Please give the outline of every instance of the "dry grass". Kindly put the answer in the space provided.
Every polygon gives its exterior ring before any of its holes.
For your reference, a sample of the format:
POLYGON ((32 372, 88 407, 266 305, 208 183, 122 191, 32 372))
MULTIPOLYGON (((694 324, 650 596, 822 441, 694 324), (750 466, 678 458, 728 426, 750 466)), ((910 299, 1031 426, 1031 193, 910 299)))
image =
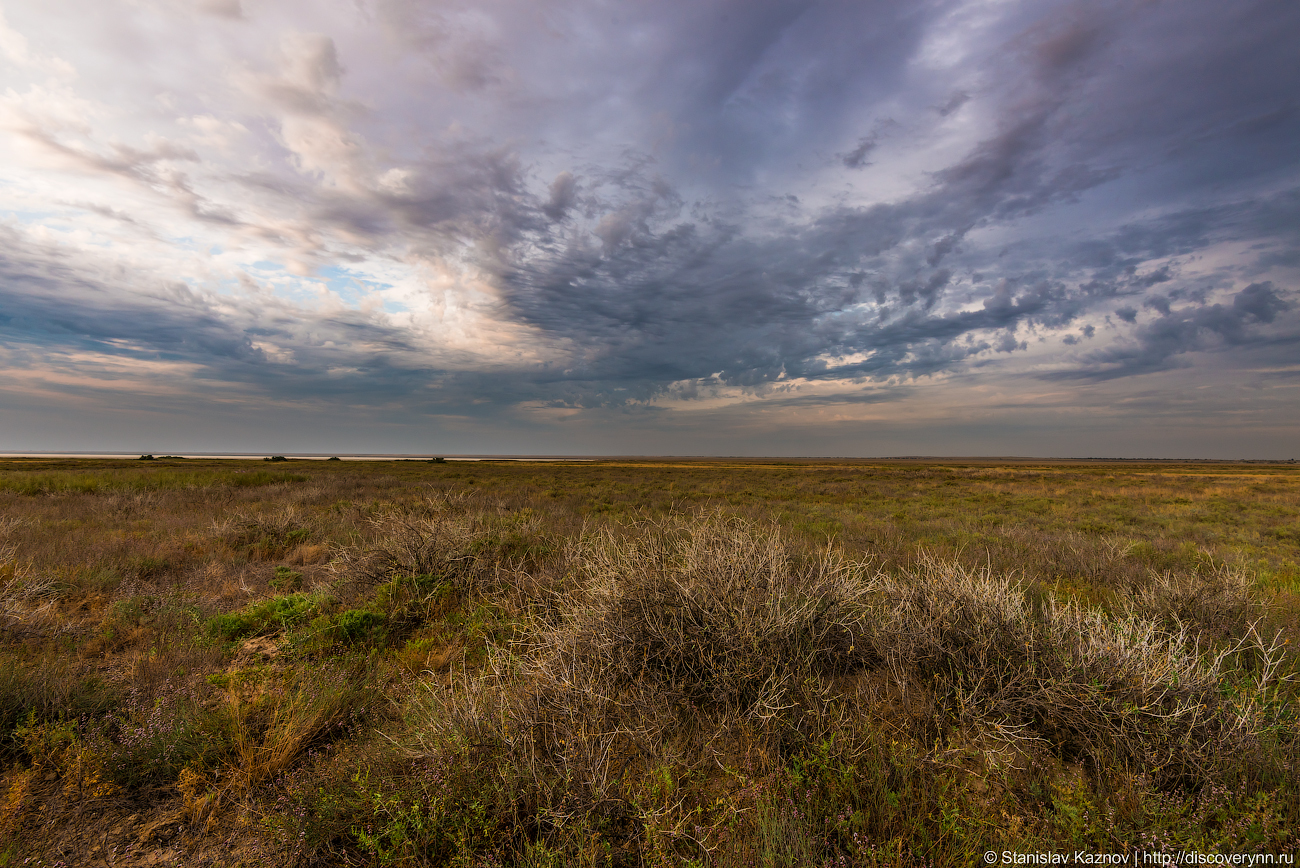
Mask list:
POLYGON ((374 693, 358 683, 358 674, 332 668, 317 672, 305 671, 298 682, 276 686, 249 699, 232 689, 225 698, 224 714, 229 720, 231 735, 231 751, 227 762, 225 778, 240 792, 251 790, 285 771, 307 748, 336 730, 343 729, 364 715, 367 706, 374 701, 374 693))
POLYGON ((55 611, 58 592, 55 581, 50 578, 39 576, 30 565, 18 562, 16 546, 0 546, 0 627, 12 634, 25 635, 41 635, 53 627, 57 620, 55 611))

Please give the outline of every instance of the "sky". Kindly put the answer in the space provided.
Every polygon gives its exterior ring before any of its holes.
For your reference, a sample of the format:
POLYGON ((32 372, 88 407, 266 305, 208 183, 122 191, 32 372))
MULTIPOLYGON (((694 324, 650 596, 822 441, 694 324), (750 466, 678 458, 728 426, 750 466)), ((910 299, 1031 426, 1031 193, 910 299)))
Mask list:
POLYGON ((318 453, 1299 458, 1300 449, 1300 5, 1291 0, 982 0, 473 0, 0 0, 0 450, 318 453))

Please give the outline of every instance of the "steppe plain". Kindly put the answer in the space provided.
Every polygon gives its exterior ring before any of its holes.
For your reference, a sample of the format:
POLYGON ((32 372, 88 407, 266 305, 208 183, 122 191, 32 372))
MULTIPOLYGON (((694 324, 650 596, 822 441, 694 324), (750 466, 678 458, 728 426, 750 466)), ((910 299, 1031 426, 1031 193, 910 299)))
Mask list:
POLYGON ((1300 828, 1300 756, 1295 647, 1300 630, 1300 466, 1285 463, 744 460, 525 462, 0 458, 0 865, 558 865, 973 865, 988 851, 1294 853, 1300 828))

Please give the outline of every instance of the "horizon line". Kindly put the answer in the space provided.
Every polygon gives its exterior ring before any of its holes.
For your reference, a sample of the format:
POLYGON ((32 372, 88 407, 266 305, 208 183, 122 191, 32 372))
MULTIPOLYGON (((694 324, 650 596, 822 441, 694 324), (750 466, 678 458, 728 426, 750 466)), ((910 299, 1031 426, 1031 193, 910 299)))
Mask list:
POLYGON ((1297 458, 1228 458, 1194 457, 1159 458, 1155 457, 1079 456, 915 455, 873 456, 652 454, 461 453, 394 453, 262 452, 212 452, 188 451, 171 454, 113 450, 57 451, 0 451, 0 459, 41 458, 92 458, 138 460, 148 454, 156 460, 176 459, 250 460, 280 457, 286 460, 327 460, 331 458, 354 461, 410 460, 428 461, 438 458, 456 462, 507 461, 581 462, 638 460, 743 461, 849 461, 858 462, 881 461, 936 462, 1115 462, 1295 464, 1297 458))

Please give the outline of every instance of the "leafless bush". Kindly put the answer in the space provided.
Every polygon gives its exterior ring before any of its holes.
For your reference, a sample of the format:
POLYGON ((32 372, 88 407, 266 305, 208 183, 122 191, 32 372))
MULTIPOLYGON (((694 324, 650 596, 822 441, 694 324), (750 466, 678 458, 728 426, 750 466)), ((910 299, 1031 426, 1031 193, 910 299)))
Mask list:
POLYGON ((256 558, 266 560, 282 557, 291 549, 307 541, 316 530, 316 523, 311 516, 292 504, 287 504, 276 510, 261 512, 236 511, 212 523, 213 533, 234 548, 243 549, 256 558))
POLYGON ((1152 575, 1149 583, 1137 590, 1128 604, 1135 615, 1161 621, 1169 624, 1186 625, 1210 638, 1223 639, 1238 637, 1262 614, 1262 605, 1253 595, 1251 578, 1245 570, 1235 566, 1222 565, 1210 572, 1180 573, 1168 571, 1152 575))
MULTIPOLYGON (((775 527, 716 515, 643 524, 624 532, 609 528, 587 533, 568 554, 575 585, 532 623, 528 638, 507 649, 494 649, 487 669, 476 674, 464 671, 447 685, 433 686, 417 706, 418 752, 495 750, 501 773, 525 784, 532 819, 554 829, 582 815, 637 812, 629 785, 662 767, 713 764, 708 745, 727 729, 779 730, 801 705, 821 695, 830 673, 866 659, 856 638, 865 631, 871 583, 863 567, 846 562, 831 550, 808 558, 790 550, 775 527)), ((662 803, 644 810, 667 810, 662 803)))
POLYGON ((424 756, 456 755, 491 768, 516 795, 517 821, 559 830, 579 818, 631 811, 626 785, 659 763, 673 738, 674 718, 658 690, 642 683, 613 695, 599 673, 563 655, 545 660, 524 660, 498 649, 486 671, 473 673, 463 668, 445 684, 431 683, 411 706, 416 719, 414 754, 424 756))
POLYGON ((1008 739, 1042 739, 1101 768, 1113 761, 1161 780, 1201 779, 1212 773, 1221 758, 1251 745, 1268 725, 1265 697, 1282 658, 1280 645, 1264 643, 1253 629, 1244 641, 1267 662, 1250 688, 1251 702, 1229 701, 1222 688, 1235 650, 1204 654, 1187 627, 1130 615, 1119 617, 1049 598, 1041 605, 1031 604, 1020 586, 1007 577, 925 557, 909 575, 884 581, 884 612, 873 628, 873 643, 898 683, 911 690, 933 690, 946 696, 946 713, 1006 735, 1008 739))
POLYGON ((633 536, 606 529, 586 536, 574 561, 583 581, 571 598, 561 625, 541 637, 539 646, 582 663, 614 690, 645 678, 695 704, 723 704, 762 719, 776 715, 791 705, 791 694, 811 677, 862 662, 868 649, 857 641, 870 617, 873 584, 862 565, 848 562, 832 549, 803 558, 786 545, 777 527, 714 515, 645 525, 633 536))
POLYGON ((151 511, 158 507, 164 496, 156 492, 128 492, 102 495, 96 499, 95 504, 97 509, 106 515, 117 518, 132 518, 151 511))
POLYGON ((479 524, 473 516, 420 517, 390 512, 372 520, 373 540, 369 545, 342 550, 333 562, 334 571, 364 583, 377 583, 396 577, 414 577, 420 575, 441 575, 468 580, 474 573, 479 560, 474 544, 480 535, 479 524))
POLYGON ((332 569, 343 578, 365 584, 372 584, 397 578, 437 576, 465 590, 481 590, 495 572, 518 573, 500 547, 502 533, 526 536, 540 532, 541 516, 512 517, 508 522, 484 509, 470 507, 468 496, 454 493, 434 492, 413 508, 389 509, 370 520, 370 542, 341 550, 334 559, 332 569))

